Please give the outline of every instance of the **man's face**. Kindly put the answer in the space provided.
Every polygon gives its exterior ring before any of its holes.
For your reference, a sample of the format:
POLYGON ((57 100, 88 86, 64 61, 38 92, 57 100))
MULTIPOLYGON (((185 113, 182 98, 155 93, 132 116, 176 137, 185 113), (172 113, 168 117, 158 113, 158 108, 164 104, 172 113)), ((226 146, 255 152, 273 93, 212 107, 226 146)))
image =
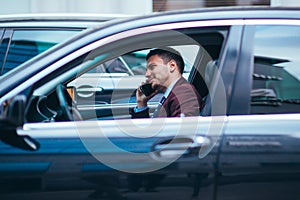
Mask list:
POLYGON ((147 61, 147 66, 145 76, 147 80, 152 86, 152 88, 164 92, 166 89, 170 84, 170 68, 168 62, 166 65, 164 62, 162 58, 161 58, 157 55, 152 55, 147 61))

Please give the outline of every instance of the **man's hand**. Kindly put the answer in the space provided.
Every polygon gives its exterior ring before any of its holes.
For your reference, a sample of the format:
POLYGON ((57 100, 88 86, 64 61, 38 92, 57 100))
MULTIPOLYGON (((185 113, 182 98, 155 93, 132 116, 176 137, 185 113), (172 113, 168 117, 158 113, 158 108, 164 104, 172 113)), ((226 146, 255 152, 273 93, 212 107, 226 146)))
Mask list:
MULTIPOLYGON (((154 96, 159 92, 157 90, 149 96, 148 97, 144 95, 140 88, 138 87, 136 92, 136 96, 137 106, 138 108, 147 107, 147 102, 154 96)), ((145 84, 143 81, 142 85, 145 84)))

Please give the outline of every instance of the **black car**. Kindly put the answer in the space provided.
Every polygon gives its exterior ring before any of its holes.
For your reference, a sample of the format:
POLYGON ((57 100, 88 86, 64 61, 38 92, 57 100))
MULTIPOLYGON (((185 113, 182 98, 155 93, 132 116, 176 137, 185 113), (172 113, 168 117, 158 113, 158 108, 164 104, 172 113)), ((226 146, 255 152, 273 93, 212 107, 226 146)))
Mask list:
MULTIPOLYGON (((241 7, 228 7, 177 11, 153 14, 116 21, 107 22, 79 34, 67 41, 58 45, 0 77, 0 102, 1 106, 0 135, 0 199, 185 199, 211 199, 216 200, 239 199, 300 199, 300 72, 299 68, 300 34, 300 13, 298 8, 241 7), (135 106, 134 90, 113 91, 103 90, 105 76, 100 74, 97 81, 87 87, 84 84, 89 73, 103 67, 108 70, 112 66, 116 69, 119 65, 117 58, 163 46, 171 46, 181 52, 191 65, 188 81, 193 84, 205 101, 205 106, 200 115, 195 117, 131 119, 129 109, 135 106), (84 97, 76 93, 81 86, 88 94, 84 97), (109 98, 108 102, 102 103, 103 98, 109 98)), ((130 76, 125 76, 114 84, 124 86, 130 83, 130 76)), ((155 100, 150 106, 151 113, 156 106, 155 100)), ((129 63, 134 63, 136 57, 129 63)))

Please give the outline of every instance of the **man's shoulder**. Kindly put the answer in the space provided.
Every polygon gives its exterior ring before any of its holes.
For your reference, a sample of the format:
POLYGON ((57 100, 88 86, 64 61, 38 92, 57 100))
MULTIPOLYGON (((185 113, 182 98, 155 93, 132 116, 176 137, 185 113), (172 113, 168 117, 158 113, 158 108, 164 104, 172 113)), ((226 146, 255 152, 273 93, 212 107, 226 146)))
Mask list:
POLYGON ((174 86, 172 92, 175 96, 187 97, 194 96, 196 95, 198 99, 199 98, 202 99, 194 85, 189 82, 184 78, 180 78, 174 86))
POLYGON ((189 83, 184 77, 180 77, 177 82, 177 83, 181 84, 182 83, 189 83))
POLYGON ((173 88, 174 90, 183 89, 194 89, 192 84, 188 82, 185 78, 181 77, 176 83, 173 88))

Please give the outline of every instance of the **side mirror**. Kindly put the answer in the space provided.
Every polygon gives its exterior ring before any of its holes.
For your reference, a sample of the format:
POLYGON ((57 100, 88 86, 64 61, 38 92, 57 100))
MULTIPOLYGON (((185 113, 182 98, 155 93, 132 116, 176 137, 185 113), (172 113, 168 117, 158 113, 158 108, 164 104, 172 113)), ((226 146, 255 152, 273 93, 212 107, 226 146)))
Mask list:
POLYGON ((14 146, 21 149, 27 150, 34 151, 38 150, 40 146, 38 142, 33 139, 29 136, 21 136, 17 134, 17 128, 23 125, 24 124, 25 108, 26 100, 25 96, 16 96, 9 104, 7 110, 7 114, 4 118, 0 118, 0 140, 12 146, 14 146))

